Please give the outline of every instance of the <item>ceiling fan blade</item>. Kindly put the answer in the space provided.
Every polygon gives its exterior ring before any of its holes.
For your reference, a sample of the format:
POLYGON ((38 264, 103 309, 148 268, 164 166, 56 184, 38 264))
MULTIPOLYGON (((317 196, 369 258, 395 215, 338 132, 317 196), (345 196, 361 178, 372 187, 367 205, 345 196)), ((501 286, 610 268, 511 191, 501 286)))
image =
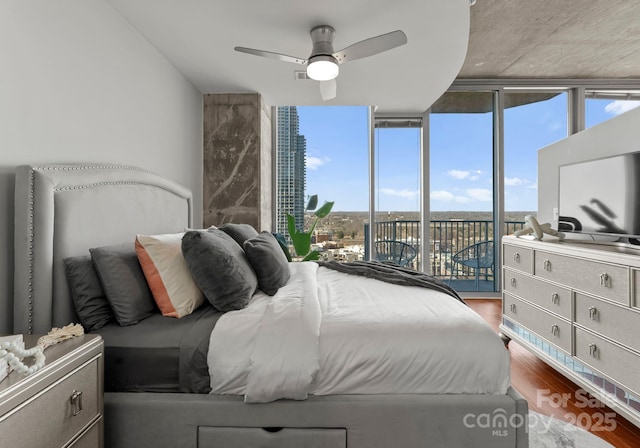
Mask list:
POLYGON ((335 78, 333 79, 319 82, 320 89, 320 93, 323 101, 327 101, 335 98, 337 91, 337 83, 335 78))
POLYGON ((398 30, 392 32, 367 39, 353 44, 333 54, 337 61, 341 64, 345 62, 354 60, 374 55, 397 47, 407 43, 407 37, 403 31, 398 30))
POLYGON ((307 60, 302 58, 295 57, 273 52, 266 51, 243 47, 234 47, 235 51, 265 57, 282 61, 287 62, 303 65, 307 65, 307 60))

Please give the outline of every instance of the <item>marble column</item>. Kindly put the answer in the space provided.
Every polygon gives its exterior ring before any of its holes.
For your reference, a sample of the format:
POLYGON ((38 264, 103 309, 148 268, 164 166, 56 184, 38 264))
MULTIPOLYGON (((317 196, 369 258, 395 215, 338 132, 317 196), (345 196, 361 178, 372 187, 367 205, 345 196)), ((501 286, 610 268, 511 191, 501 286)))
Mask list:
POLYGON ((203 201, 203 226, 218 225, 230 222, 251 224, 258 230, 272 230, 272 157, 271 112, 259 94, 208 94, 204 96, 203 201))

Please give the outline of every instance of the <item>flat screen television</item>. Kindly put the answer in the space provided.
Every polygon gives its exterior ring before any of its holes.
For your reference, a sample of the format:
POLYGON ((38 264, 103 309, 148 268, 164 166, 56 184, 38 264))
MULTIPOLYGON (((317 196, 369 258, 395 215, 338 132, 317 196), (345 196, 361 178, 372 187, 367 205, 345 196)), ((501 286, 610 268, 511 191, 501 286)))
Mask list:
POLYGON ((610 241, 619 241, 639 245, 640 241, 640 152, 636 152, 605 158, 559 166, 559 230, 581 234, 592 239, 594 235, 607 236, 610 241))

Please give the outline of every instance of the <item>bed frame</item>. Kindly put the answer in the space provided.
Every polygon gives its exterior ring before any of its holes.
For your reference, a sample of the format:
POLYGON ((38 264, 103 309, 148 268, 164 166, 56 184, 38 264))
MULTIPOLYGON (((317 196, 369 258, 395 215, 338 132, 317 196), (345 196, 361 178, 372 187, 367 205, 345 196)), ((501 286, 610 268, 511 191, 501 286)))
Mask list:
MULTIPOLYGON (((241 446, 385 448, 390 447, 451 447, 528 448, 527 402, 511 388, 506 395, 351 395, 313 396, 304 401, 281 400, 266 404, 244 404, 242 397, 199 394, 160 393, 105 393, 105 446, 112 448, 127 447, 236 447, 241 446)), ((93 164, 23 166, 17 167, 15 195, 15 264, 14 331, 24 333, 46 333, 53 326, 61 326, 77 320, 67 286, 62 261, 67 256, 87 255, 90 247, 133 241, 136 233, 164 233, 177 232, 192 226, 192 196, 189 190, 171 181, 137 167, 93 164)))

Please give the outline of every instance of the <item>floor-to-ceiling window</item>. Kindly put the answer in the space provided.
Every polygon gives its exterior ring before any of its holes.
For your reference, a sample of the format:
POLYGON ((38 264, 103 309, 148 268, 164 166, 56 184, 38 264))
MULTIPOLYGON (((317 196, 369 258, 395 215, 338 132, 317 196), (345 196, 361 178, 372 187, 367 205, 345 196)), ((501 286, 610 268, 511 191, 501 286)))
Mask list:
POLYGON ((276 108, 276 171, 275 176, 277 212, 276 231, 287 236, 287 213, 296 217, 296 223, 300 230, 309 230, 315 217, 312 211, 305 210, 310 195, 318 195, 318 208, 326 201, 335 201, 332 213, 318 222, 312 237, 312 248, 321 252, 322 258, 346 261, 364 258, 364 228, 368 218, 368 107, 289 106, 276 108))
POLYGON ((458 291, 495 291, 494 240, 493 232, 494 210, 494 184, 493 180, 494 142, 494 91, 461 91, 446 93, 432 106, 429 125, 430 143, 429 147, 430 167, 430 216, 432 273, 446 280, 458 291))
MULTIPOLYGON (((455 81, 451 89, 434 104, 420 130, 414 114, 395 114, 400 120, 382 125, 384 115, 368 120, 369 107, 298 107, 298 137, 289 144, 300 153, 304 148, 304 190, 300 197, 300 180, 288 182, 303 201, 287 198, 287 192, 278 190, 285 204, 304 204, 310 194, 318 194, 321 202, 333 199, 336 203, 334 212, 319 225, 314 240, 325 256, 343 260, 373 257, 376 253, 365 253, 370 206, 375 210, 373 240, 395 240, 427 252, 412 259, 412 266, 432 273, 461 291, 499 291, 499 265, 483 266, 479 271, 463 263, 466 259, 492 259, 485 251, 493 251, 494 260, 499 264, 498 238, 522 226, 524 215, 537 212, 537 150, 580 130, 622 113, 640 104, 640 82, 619 85, 609 82, 531 81, 455 81), (421 222, 429 217, 429 224, 421 231, 421 222), (375 169, 369 173, 370 153, 375 169), (375 143, 369 153, 369 139, 375 143)), ((278 168, 295 172, 297 164, 284 158, 278 168)))
POLYGON ((421 240, 420 236, 421 220, 420 216, 421 204, 421 173, 422 119, 402 117, 376 117, 374 138, 375 168, 375 213, 374 246, 375 258, 418 270, 422 270, 422 261, 420 251, 421 240))

